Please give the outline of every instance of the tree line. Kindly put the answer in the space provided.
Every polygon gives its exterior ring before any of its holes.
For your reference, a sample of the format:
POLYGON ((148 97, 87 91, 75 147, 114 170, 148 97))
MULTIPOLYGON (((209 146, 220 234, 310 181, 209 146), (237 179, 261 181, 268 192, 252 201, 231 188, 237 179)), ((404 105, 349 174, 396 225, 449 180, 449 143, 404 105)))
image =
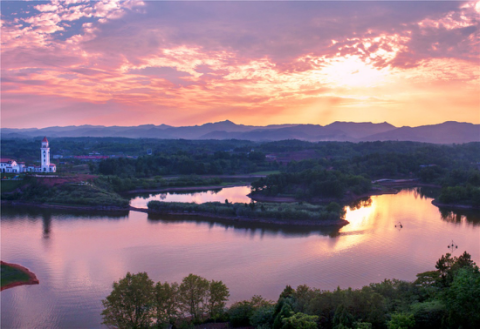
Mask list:
POLYGON ((336 220, 341 218, 345 215, 345 211, 343 207, 335 202, 331 202, 327 205, 303 203, 304 202, 290 203, 265 203, 261 202, 241 203, 232 203, 227 200, 223 203, 219 202, 208 202, 200 204, 193 203, 171 202, 165 202, 153 200, 148 202, 147 206, 149 210, 159 213, 176 213, 213 215, 231 217, 238 217, 254 219, 276 219, 289 220, 293 222, 298 221, 312 220, 316 221, 321 220, 336 220))
POLYGON ((317 328, 356 329, 383 328, 399 329, 420 328, 476 328, 480 322, 480 271, 467 252, 457 257, 453 257, 449 254, 443 255, 436 263, 435 270, 417 274, 416 281, 385 280, 380 283, 373 283, 360 289, 339 289, 329 291, 311 288, 306 285, 300 285, 295 289, 287 285, 276 301, 270 301, 256 295, 249 300, 235 302, 227 308, 226 304, 229 296, 229 289, 220 281, 209 281, 199 276, 191 274, 182 280, 181 284, 158 283, 154 285, 146 273, 129 274, 118 282, 114 282, 111 294, 103 302, 103 324, 120 328, 134 328, 191 327, 208 322, 229 322, 231 327, 277 328, 313 329, 317 328))
POLYGON ((147 177, 157 175, 206 175, 239 174, 252 173, 252 172, 278 169, 278 163, 265 162, 265 154, 256 151, 252 151, 245 153, 232 153, 220 151, 210 154, 188 154, 184 152, 179 152, 172 154, 159 153, 151 156, 141 156, 136 159, 128 158, 112 158, 101 161, 98 165, 98 169, 94 169, 94 171, 104 175, 147 177))
POLYGON ((102 301, 104 308, 102 313, 104 325, 122 328, 163 328, 176 323, 178 319, 189 323, 198 323, 207 318, 215 320, 223 314, 229 295, 229 290, 222 281, 208 280, 199 276, 192 274, 185 277, 180 284, 176 283, 161 282, 153 283, 146 272, 135 274, 128 274, 118 282, 114 282, 111 294, 102 301))
POLYGON ((369 192, 371 188, 371 181, 360 175, 345 174, 339 171, 335 171, 323 169, 317 167, 313 169, 309 169, 299 172, 290 173, 286 172, 278 174, 273 174, 252 182, 252 192, 268 195, 289 194, 301 199, 308 199, 316 197, 337 198, 343 198, 347 191, 357 195, 369 192))

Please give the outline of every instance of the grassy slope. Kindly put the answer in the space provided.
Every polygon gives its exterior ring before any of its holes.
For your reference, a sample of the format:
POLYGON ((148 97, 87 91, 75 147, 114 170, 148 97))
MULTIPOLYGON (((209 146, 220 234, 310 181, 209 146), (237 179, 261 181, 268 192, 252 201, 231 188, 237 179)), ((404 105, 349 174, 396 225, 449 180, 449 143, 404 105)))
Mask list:
POLYGON ((13 191, 24 184, 23 180, 2 180, 0 185, 1 187, 1 192, 4 193, 12 192, 13 191))
POLYGON ((29 275, 26 273, 22 271, 7 265, 6 265, 1 264, 1 287, 2 287, 11 283, 16 282, 27 282, 29 279, 29 275))

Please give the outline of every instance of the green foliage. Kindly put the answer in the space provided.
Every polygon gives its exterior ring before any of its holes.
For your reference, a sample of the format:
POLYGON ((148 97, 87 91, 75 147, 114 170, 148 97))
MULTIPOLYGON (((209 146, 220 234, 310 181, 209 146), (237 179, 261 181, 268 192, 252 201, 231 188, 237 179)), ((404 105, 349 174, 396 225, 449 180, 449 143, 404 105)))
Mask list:
POLYGON ((180 315, 180 312, 178 307, 179 303, 179 285, 176 283, 169 284, 168 282, 163 283, 159 282, 155 285, 155 314, 157 321, 157 326, 161 327, 165 325, 174 324, 180 315))
POLYGON ((396 313, 391 316, 391 319, 388 323, 388 328, 391 329, 411 329, 415 327, 415 321, 414 316, 413 314, 405 313, 396 313))
POLYGON ((280 295, 279 299, 285 299, 292 296, 294 293, 295 295, 295 290, 289 285, 287 285, 280 295))
POLYGON ((479 311, 480 301, 480 272, 478 267, 471 267, 465 266, 456 272, 450 286, 441 296, 445 304, 447 312, 447 324, 452 327, 476 328, 480 323, 480 315, 479 311))
POLYGON ((272 305, 268 305, 262 306, 255 310, 254 311, 252 315, 249 319, 250 323, 250 325, 256 328, 260 328, 264 329, 271 328, 272 324, 273 324, 274 318, 275 304, 270 304, 272 305))
POLYGON ((192 175, 187 176, 183 176, 173 179, 168 180, 161 177, 156 177, 145 179, 139 178, 112 176, 100 176, 95 180, 95 184, 103 188, 114 191, 118 193, 126 192, 126 191, 138 189, 162 189, 174 187, 184 187, 207 186, 218 185, 222 184, 222 180, 219 178, 211 178, 205 179, 192 175))
POLYGON ((282 324, 283 322, 282 328, 287 329, 317 329, 317 321, 320 317, 313 315, 309 315, 301 313, 295 313, 295 314, 289 317, 284 317, 282 320, 282 324))
POLYGON ((295 221, 296 220, 329 220, 342 218, 344 214, 344 210, 339 208, 331 209, 323 205, 303 203, 252 203, 248 204, 244 203, 231 203, 209 202, 200 204, 192 203, 151 201, 147 203, 148 209, 160 213, 177 213, 213 215, 218 215, 230 217, 237 217, 257 219, 278 219, 295 221))
POLYGON ((263 328, 267 328, 270 323, 266 324, 273 319, 273 313, 271 319, 269 316, 269 309, 273 308, 273 303, 264 299, 263 297, 259 296, 253 296, 250 300, 246 300, 238 302, 232 304, 228 310, 228 314, 230 323, 232 327, 244 327, 250 325, 251 320, 254 320, 256 326, 260 326, 263 328), (257 314, 257 311, 264 314, 264 315, 257 314))
POLYGON ((225 284, 221 281, 212 280, 209 284, 208 312, 211 318, 215 320, 224 313, 224 312, 228 298, 230 295, 229 290, 225 284))
POLYGON ((440 300, 435 300, 422 302, 411 304, 411 310, 414 316, 416 328, 441 328, 444 322, 444 315, 446 315, 446 310, 445 306, 440 300))
POLYGON ((294 314, 293 307, 292 309, 293 302, 291 298, 280 298, 275 308, 274 315, 274 319, 273 328, 278 329, 278 328, 282 328, 284 324, 283 321, 286 318, 288 318, 294 314))
POLYGON ((347 191, 356 194, 360 194, 368 192, 371 188, 371 183, 369 179, 359 175, 355 175, 345 174, 339 171, 332 171, 315 168, 293 173, 284 173, 269 175, 265 178, 262 178, 252 183, 252 192, 270 195, 287 194, 294 195, 299 199, 326 198, 343 198, 347 191))
POLYGON ((154 291, 153 286, 154 282, 148 277, 147 273, 143 273, 133 274, 127 273, 126 277, 113 284, 113 290, 110 295, 105 298, 102 302, 104 309, 102 313, 103 317, 103 324, 124 329, 134 328, 133 329, 149 327, 154 301, 154 291))
MULTIPOLYGON (((190 274, 182 280, 182 284, 163 282, 154 283, 146 273, 133 274, 127 273, 126 277, 113 284, 113 292, 102 302, 105 308, 102 313, 103 317, 103 324, 113 327, 122 328, 147 328, 151 327, 162 328, 167 328, 171 326, 190 328, 196 323, 202 322, 207 314, 214 320, 223 314, 229 294, 229 290, 222 281, 209 281, 197 275, 190 274)), ((252 299, 256 307, 261 306, 259 302, 252 299)))
POLYGON ((199 276, 193 274, 189 274, 188 276, 183 279, 180 285, 179 290, 179 301, 183 310, 191 316, 194 321, 199 321, 207 309, 206 302, 207 304, 207 296, 209 288, 209 282, 205 279, 199 276))
POLYGON ((31 176, 26 176, 20 193, 9 195, 2 195, 2 199, 11 200, 19 200, 40 203, 46 203, 79 206, 117 207, 124 208, 129 207, 129 200, 122 197, 116 193, 105 187, 100 186, 90 181, 82 182, 74 182, 61 184, 53 186, 44 184, 35 177, 31 176))
POLYGON ((372 324, 367 322, 354 322, 353 328, 356 329, 372 329, 372 324))
POLYGON ((333 322, 334 328, 341 329, 351 328, 353 326, 354 320, 354 316, 347 310, 343 304, 340 304, 337 308, 334 315, 333 320, 333 322))
MULTIPOLYGON (((189 153, 182 151, 168 154, 164 152, 155 154, 150 156, 141 156, 136 159, 126 158, 112 158, 101 161, 98 166, 98 173, 105 175, 147 177, 158 175, 208 175, 231 174, 245 174, 258 171, 276 170, 279 164, 266 162, 264 153, 258 152, 233 152, 217 151, 213 153, 200 153, 196 150, 189 153)), ((203 142, 208 146, 211 142, 203 142)))
POLYGON ((480 315, 477 310, 480 305, 480 271, 467 252, 457 257, 448 254, 441 257, 436 264, 437 270, 418 274, 415 283, 397 280, 386 280, 355 290, 338 288, 333 291, 324 291, 301 285, 295 289, 287 285, 280 295, 276 303, 264 299, 260 296, 255 296, 248 300, 233 303, 227 310, 225 306, 229 295, 228 288, 220 281, 209 281, 199 276, 191 274, 183 279, 182 284, 157 283, 155 286, 145 273, 134 275, 128 273, 126 278, 114 284, 114 290, 103 302, 105 309, 102 313, 106 325, 122 328, 149 327, 165 327, 190 328, 208 318, 215 320, 220 316, 229 318, 231 327, 281 328, 356 328, 360 329, 381 328, 401 329, 418 328, 475 328, 480 322, 480 315), (220 315, 226 310, 226 315, 220 315))
POLYGON ((249 301, 241 301, 235 303, 231 305, 228 311, 229 320, 232 327, 242 327, 250 325, 250 319, 253 315, 255 311, 253 304, 249 301))
POLYGON ((1 264, 0 282, 0 286, 2 287, 11 283, 16 282, 27 282, 30 278, 28 274, 23 271, 5 264, 1 264))
POLYGON ((464 267, 471 268, 475 265, 471 258, 470 254, 465 251, 463 254, 458 257, 452 257, 450 253, 447 253, 444 257, 444 255, 438 260, 435 266, 439 274, 439 278, 437 284, 445 287, 449 286, 452 282, 457 271, 464 267))

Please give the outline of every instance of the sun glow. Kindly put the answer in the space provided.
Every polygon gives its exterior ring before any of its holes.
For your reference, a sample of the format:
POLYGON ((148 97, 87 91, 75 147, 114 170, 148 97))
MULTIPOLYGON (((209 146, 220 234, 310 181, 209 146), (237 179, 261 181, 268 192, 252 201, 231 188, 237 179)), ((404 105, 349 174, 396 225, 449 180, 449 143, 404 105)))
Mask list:
POLYGON ((327 60, 327 65, 319 72, 325 78, 323 79, 341 87, 370 87, 375 86, 384 82, 389 73, 387 67, 380 69, 378 69, 360 59, 359 56, 346 56, 346 57, 327 60))

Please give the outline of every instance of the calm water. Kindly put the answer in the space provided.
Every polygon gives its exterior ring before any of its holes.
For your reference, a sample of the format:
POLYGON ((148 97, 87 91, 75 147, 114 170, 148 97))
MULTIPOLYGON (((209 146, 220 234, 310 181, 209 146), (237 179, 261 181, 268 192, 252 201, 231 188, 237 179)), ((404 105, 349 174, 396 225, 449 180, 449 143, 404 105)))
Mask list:
MULTIPOLYGON (((101 328, 101 300, 109 294, 112 282, 124 276, 127 271, 134 272, 146 271, 154 281, 179 281, 190 272, 211 279, 223 280, 231 290, 231 301, 251 298, 256 293, 270 299, 276 299, 286 284, 294 285, 305 284, 323 289, 333 289, 337 286, 356 288, 388 278, 414 280, 416 273, 432 269, 440 255, 448 252, 447 246, 453 239, 459 247, 455 255, 467 250, 476 262, 480 262, 480 222, 478 214, 468 215, 443 214, 415 189, 401 191, 399 194, 374 197, 354 210, 349 209, 346 218, 352 223, 339 230, 298 228, 286 229, 264 226, 256 227, 192 219, 167 217, 151 218, 145 213, 133 212, 114 216, 22 209, 2 208, 1 235, 1 259, 24 265, 36 273, 41 285, 15 287, 0 293, 2 328, 101 328)), ((230 191, 232 195, 223 197, 233 201, 233 195, 244 191, 244 186, 230 191)))
POLYGON ((152 200, 155 200, 167 202, 194 202, 198 204, 208 202, 224 202, 227 198, 229 202, 236 203, 250 203, 251 199, 247 196, 250 192, 250 186, 240 186, 238 187, 233 187, 207 191, 185 192, 158 193, 150 194, 144 194, 133 197, 130 202, 131 206, 142 208, 147 208, 147 203, 152 200))

